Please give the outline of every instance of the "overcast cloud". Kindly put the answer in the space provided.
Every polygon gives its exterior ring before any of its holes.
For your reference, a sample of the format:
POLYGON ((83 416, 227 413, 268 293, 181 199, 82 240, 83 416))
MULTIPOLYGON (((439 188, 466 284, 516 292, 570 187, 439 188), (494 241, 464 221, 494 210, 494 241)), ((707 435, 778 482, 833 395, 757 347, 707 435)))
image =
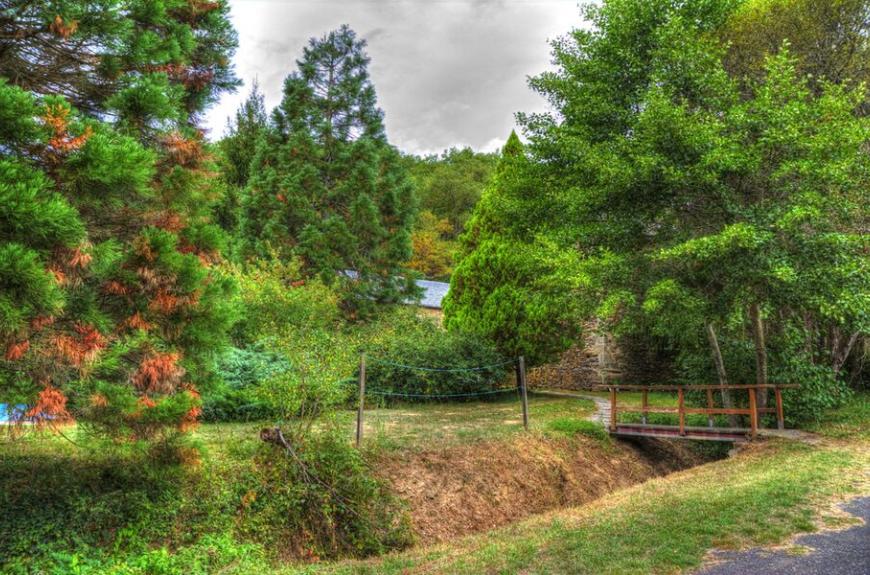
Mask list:
POLYGON ((255 77, 259 82, 269 110, 280 101, 283 80, 295 67, 295 62, 310 37, 320 36, 346 22, 368 41, 371 74, 385 118, 389 140, 403 151, 419 154, 437 152, 449 147, 467 145, 490 152, 501 146, 515 124, 514 112, 545 110, 545 102, 528 88, 525 79, 551 67, 549 41, 583 24, 576 0, 230 0, 232 20, 239 34, 240 45, 235 59, 237 74, 246 84, 238 93, 226 96, 210 110, 206 121, 213 139, 224 132, 227 117, 233 114, 247 94, 255 77))

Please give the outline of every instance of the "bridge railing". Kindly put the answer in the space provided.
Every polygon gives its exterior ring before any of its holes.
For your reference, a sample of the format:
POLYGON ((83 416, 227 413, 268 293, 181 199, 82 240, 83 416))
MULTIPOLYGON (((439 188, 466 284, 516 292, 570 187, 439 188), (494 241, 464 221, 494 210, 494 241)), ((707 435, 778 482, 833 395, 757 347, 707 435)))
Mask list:
POLYGON ((708 427, 714 428, 714 415, 748 415, 750 426, 747 430, 751 437, 756 437, 759 426, 759 415, 764 414, 775 414, 778 429, 784 429, 784 421, 782 397, 782 390, 800 387, 793 384, 744 385, 740 384, 718 385, 655 386, 623 385, 614 384, 603 387, 610 391, 610 419, 609 426, 611 432, 617 432, 619 412, 642 413, 642 424, 647 424, 647 415, 653 413, 677 414, 679 435, 686 435, 686 415, 693 414, 707 415, 708 427), (744 408, 736 407, 715 407, 714 392, 723 390, 734 391, 743 391, 748 393, 748 406, 744 408), (677 392, 677 407, 649 406, 649 392, 677 392), (642 392, 641 406, 619 404, 616 397, 620 391, 642 392), (707 407, 687 407, 685 402, 686 394, 692 392, 706 392, 707 407), (759 407, 758 394, 761 390, 773 390, 776 404, 772 407, 759 407))

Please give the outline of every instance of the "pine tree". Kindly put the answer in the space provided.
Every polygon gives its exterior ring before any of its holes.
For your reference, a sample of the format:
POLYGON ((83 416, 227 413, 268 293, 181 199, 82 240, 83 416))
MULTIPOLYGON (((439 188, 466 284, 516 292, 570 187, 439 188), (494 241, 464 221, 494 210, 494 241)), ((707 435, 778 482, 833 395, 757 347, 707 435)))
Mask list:
POLYGON ((155 122, 187 121, 194 118, 223 91, 232 89, 239 84, 229 61, 238 41, 228 18, 229 6, 224 0, 76 0, 34 2, 27 0, 6 0, 3 5, 3 16, 0 20, 0 73, 12 83, 34 93, 62 95, 83 112, 96 115, 114 107, 128 114, 155 122))
POLYGON ((373 301, 394 302, 415 292, 414 284, 401 265, 410 257, 410 235, 415 209, 414 190, 395 149, 388 144, 383 125, 383 113, 376 105, 375 91, 368 74, 365 45, 347 25, 319 39, 312 39, 297 64, 299 69, 286 78, 283 100, 273 114, 274 126, 254 162, 255 168, 244 199, 244 229, 251 251, 265 255, 276 252, 283 257, 300 256, 308 273, 318 275, 329 284, 342 280, 348 292, 347 303, 355 311, 373 301))
POLYGON ((236 112, 234 121, 228 121, 226 136, 220 141, 219 146, 223 155, 222 170, 224 178, 229 184, 243 188, 248 182, 250 175, 250 164, 254 157, 258 145, 268 125, 268 119, 263 96, 258 83, 254 81, 249 95, 236 112))
POLYGON ((218 144, 222 179, 227 184, 224 194, 215 209, 216 222, 225 230, 235 236, 239 233, 241 209, 241 192, 247 184, 250 177, 250 166, 268 127, 268 119, 263 96, 255 80, 249 95, 236 112, 234 119, 227 122, 227 134, 218 144))
POLYGON ((159 2, 114 2, 16 3, 5 14, 1 25, 17 39, 3 46, 0 72, 15 82, 0 83, 0 160, 2 168, 0 231, 0 338, 5 350, 0 366, 0 401, 28 402, 34 414, 55 412, 53 422, 70 416, 93 424, 88 427, 121 438, 170 440, 196 421, 199 406, 197 386, 210 383, 214 351, 223 341, 231 319, 226 301, 231 285, 211 267, 219 258, 224 238, 210 220, 209 204, 214 201, 213 168, 195 123, 201 111, 220 91, 236 84, 228 63, 235 42, 223 2, 165 1, 159 2), (66 98, 83 107, 79 113, 66 98))

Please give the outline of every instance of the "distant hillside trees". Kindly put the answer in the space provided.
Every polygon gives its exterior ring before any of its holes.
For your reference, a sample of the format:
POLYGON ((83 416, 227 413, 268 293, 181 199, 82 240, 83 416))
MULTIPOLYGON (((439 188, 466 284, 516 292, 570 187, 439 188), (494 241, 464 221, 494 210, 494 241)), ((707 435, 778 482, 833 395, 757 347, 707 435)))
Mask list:
POLYGON ((424 157, 406 156, 405 160, 416 186, 421 210, 415 224, 412 239, 413 255, 407 266, 431 278, 445 278, 452 272, 457 244, 456 240, 481 197, 497 163, 497 154, 478 153, 468 148, 452 148, 439 155, 433 155, 424 157))
POLYGON ((242 230, 249 255, 301 258, 305 272, 330 284, 343 283, 347 306, 353 313, 375 302, 396 302, 414 293, 416 289, 404 266, 411 254, 410 236, 416 210, 415 191, 397 151, 388 143, 384 130, 382 111, 377 107, 375 91, 369 77, 365 42, 345 25, 321 38, 311 40, 297 64, 299 69, 286 78, 282 103, 272 113, 272 124, 252 164, 251 173, 242 204, 242 230))

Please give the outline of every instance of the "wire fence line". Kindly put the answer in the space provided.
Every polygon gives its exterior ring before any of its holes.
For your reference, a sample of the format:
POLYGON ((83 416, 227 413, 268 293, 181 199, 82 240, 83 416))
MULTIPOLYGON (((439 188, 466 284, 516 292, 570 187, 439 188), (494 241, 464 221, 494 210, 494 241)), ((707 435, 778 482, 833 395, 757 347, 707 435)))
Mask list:
POLYGON ((445 393, 426 393, 366 388, 366 367, 367 359, 364 352, 360 357, 360 365, 358 375, 358 401, 356 435, 355 443, 357 447, 361 447, 364 427, 365 399, 367 395, 398 398, 424 400, 437 400, 466 399, 480 397, 486 397, 509 392, 516 392, 521 402, 523 428, 529 430, 525 363, 522 355, 517 358, 483 366, 461 367, 437 367, 408 365, 380 358, 373 358, 367 361, 372 364, 386 365, 404 369, 427 372, 443 373, 450 372, 479 372, 502 367, 512 364, 516 364, 516 386, 482 390, 471 392, 445 393))
POLYGON ((377 358, 371 358, 366 361, 374 364, 385 365, 407 369, 430 372, 466 372, 483 371, 500 367, 516 363, 516 360, 510 359, 498 363, 481 366, 467 367, 439 367, 417 366, 408 365, 377 358))

